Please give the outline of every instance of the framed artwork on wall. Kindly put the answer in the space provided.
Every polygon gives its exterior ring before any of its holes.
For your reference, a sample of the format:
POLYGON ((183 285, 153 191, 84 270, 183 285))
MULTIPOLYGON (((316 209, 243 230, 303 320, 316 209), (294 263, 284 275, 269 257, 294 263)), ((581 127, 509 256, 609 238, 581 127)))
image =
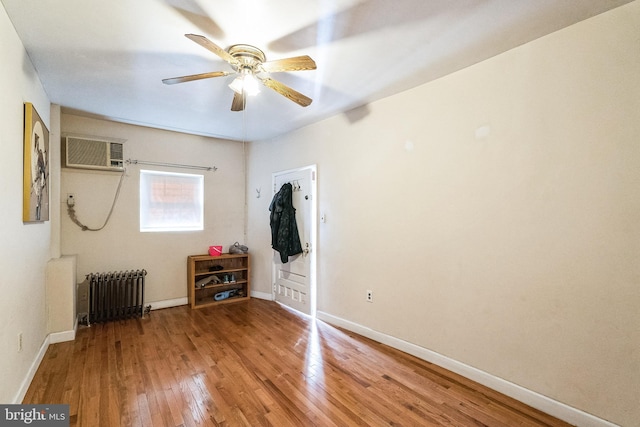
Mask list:
POLYGON ((49 221, 49 132, 44 123, 31 103, 24 103, 24 156, 23 179, 23 222, 40 222, 49 221))

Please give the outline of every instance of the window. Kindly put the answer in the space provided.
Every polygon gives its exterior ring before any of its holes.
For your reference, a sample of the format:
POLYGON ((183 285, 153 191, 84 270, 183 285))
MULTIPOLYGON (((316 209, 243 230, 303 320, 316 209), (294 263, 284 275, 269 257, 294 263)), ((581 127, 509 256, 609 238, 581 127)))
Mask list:
POLYGON ((140 170, 140 232, 203 230, 203 216, 204 175, 171 173, 145 170, 140 170))

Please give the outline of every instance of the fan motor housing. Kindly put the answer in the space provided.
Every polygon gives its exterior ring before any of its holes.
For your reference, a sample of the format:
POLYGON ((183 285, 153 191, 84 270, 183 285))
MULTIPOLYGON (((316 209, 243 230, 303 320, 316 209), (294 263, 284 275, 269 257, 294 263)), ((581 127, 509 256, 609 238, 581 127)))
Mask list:
POLYGON ((227 50, 227 52, 241 63, 240 68, 249 68, 253 70, 262 63, 266 61, 266 57, 263 51, 253 46, 244 44, 231 45, 227 50))

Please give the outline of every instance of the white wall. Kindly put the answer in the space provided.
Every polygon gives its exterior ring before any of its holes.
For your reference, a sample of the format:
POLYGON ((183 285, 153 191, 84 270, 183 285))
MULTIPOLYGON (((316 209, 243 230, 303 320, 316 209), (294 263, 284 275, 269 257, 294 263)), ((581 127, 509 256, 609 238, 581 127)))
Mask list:
POLYGON ((62 133, 124 139, 125 159, 219 167, 216 172, 137 165, 128 165, 119 197, 110 221, 103 230, 95 232, 82 230, 69 219, 66 206, 67 193, 74 193, 76 200, 75 210, 79 221, 91 228, 98 228, 103 225, 113 201, 120 177, 119 173, 62 168, 59 206, 61 210, 61 239, 62 253, 66 255, 77 254, 78 281, 88 273, 140 269, 147 269, 145 302, 154 302, 187 298, 186 259, 189 254, 205 254, 211 244, 223 244, 225 252, 235 241, 244 241, 245 204, 244 195, 245 184, 243 143, 195 136, 78 116, 62 112, 62 133), (148 233, 139 232, 139 169, 161 170, 184 173, 202 173, 205 178, 205 230, 200 232, 148 233))
MULTIPOLYGON (((268 206, 272 172, 315 163, 318 167, 319 209, 327 215, 327 223, 319 225, 318 260, 319 310, 432 350, 621 425, 637 425, 640 414, 635 397, 640 386, 639 318, 640 166, 640 65, 637 30, 640 26, 640 2, 635 2, 424 86, 367 106, 358 122, 338 116, 277 140, 252 144, 249 157, 249 237, 256 290, 270 293, 268 206), (374 289, 375 303, 364 303, 364 290, 374 289), (475 131, 488 124, 490 131, 487 137, 476 137, 475 131), (263 197, 256 199, 254 188, 261 188, 263 197)), ((213 163, 221 169, 205 178, 216 204, 208 209, 205 232, 166 236, 137 234, 137 170, 131 167, 111 224, 95 236, 79 230, 61 213, 62 254, 78 254, 78 272, 145 267, 150 271, 149 301, 185 297, 185 256, 204 251, 211 242, 227 245, 243 238, 243 196, 242 145, 65 115, 62 131, 127 138, 127 157, 183 163, 213 163)), ((0 402, 13 402, 46 336, 45 267, 50 257, 57 257, 51 223, 22 224, 22 102, 33 102, 46 124, 50 124, 49 101, 4 9, 0 7, 0 143, 3 148, 0 171, 4 201, 0 216, 2 232, 0 298, 0 402), (23 332, 24 351, 17 353, 17 333, 23 332)), ((67 171, 62 174, 60 209, 67 192, 76 192, 78 216, 89 225, 102 224, 115 182, 114 175, 67 171)))
POLYGON ((0 103, 0 145, 2 152, 0 159, 0 180, 2 188, 2 208, 0 212, 0 233, 2 240, 0 247, 0 296, 0 376, 2 383, 0 390, 0 403, 14 403, 46 337, 45 298, 45 267, 50 255, 51 223, 22 224, 23 120, 23 102, 32 102, 50 131, 50 104, 32 64, 3 7, 0 8, 0 103), (23 334, 23 351, 18 353, 18 333, 23 334))
POLYGON ((638 33, 640 26, 640 2, 636 1, 421 87, 369 105, 349 117, 362 117, 352 123, 347 116, 335 117, 273 141, 251 143, 248 164, 248 244, 253 252, 254 290, 270 293, 269 197, 255 198, 255 187, 270 193, 271 172, 316 163, 318 167, 319 213, 326 213, 327 222, 319 224, 318 259, 318 310, 436 352, 606 420, 628 426, 638 425, 640 378, 640 60, 638 33), (374 304, 365 302, 365 290, 374 290, 374 304))

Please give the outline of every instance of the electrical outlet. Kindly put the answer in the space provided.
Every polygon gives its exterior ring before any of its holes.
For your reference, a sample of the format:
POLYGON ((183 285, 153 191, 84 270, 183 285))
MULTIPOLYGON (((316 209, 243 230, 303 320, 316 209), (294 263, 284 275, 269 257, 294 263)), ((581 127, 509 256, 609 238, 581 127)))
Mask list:
POLYGON ((23 335, 21 331, 19 334, 18 332, 18 352, 22 352, 23 348, 23 335))
POLYGON ((366 301, 369 302, 373 302, 373 294, 372 290, 367 290, 366 293, 366 301))
POLYGON ((75 204, 75 195, 72 193, 67 193, 67 205, 73 207, 75 204))

